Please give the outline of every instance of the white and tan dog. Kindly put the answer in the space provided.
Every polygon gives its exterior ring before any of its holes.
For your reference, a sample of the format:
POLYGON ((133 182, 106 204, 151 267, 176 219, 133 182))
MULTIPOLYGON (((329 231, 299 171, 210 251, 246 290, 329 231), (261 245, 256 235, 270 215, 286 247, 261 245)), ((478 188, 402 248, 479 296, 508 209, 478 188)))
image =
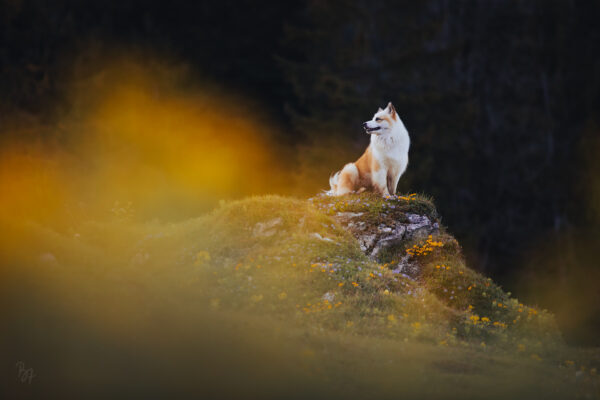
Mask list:
POLYGON ((384 196, 395 194, 397 183, 407 167, 410 139, 407 131, 391 102, 383 109, 379 108, 372 120, 363 123, 364 130, 371 135, 370 144, 363 155, 356 162, 347 164, 340 170, 330 177, 330 183, 331 189, 328 193, 335 196, 367 190, 371 190, 384 196))

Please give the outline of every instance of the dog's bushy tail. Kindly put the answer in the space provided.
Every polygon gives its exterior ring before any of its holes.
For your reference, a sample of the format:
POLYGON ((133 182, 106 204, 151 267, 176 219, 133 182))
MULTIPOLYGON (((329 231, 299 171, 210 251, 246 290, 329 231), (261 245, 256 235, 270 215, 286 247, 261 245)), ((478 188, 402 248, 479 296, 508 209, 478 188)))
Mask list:
POLYGON ((337 187, 339 179, 340 171, 337 171, 331 175, 329 179, 330 189, 327 193, 331 195, 335 194, 337 187))

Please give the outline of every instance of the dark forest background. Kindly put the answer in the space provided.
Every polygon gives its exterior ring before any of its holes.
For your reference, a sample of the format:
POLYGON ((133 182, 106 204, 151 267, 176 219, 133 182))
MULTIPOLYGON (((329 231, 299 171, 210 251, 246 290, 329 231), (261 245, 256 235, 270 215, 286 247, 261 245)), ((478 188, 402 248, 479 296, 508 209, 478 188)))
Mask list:
POLYGON ((294 179, 313 183, 313 191, 326 188, 328 174, 360 154, 369 140, 359 127, 379 107, 393 101, 412 138, 409 168, 398 189, 432 194, 445 223, 462 243, 471 266, 494 278, 525 300, 536 302, 555 311, 562 322, 571 326, 566 336, 579 343, 599 343, 596 333, 600 326, 600 182, 600 125, 600 1, 436 0, 410 1, 223 1, 215 2, 165 1, 2 1, 0 8, 0 125, 17 118, 46 124, 70 106, 66 96, 73 60, 90 64, 115 48, 157 54, 186 63, 197 77, 252 99, 280 126, 281 142, 296 149, 294 179))

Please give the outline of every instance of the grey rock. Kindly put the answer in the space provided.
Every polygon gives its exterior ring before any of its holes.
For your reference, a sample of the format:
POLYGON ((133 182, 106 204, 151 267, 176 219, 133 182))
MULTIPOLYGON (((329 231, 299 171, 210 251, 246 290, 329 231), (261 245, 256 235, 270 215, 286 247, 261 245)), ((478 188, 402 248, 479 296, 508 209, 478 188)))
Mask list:
MULTIPOLYGON (((405 213, 406 219, 401 221, 397 220, 391 225, 388 223, 380 223, 375 226, 370 226, 369 222, 361 219, 364 213, 338 212, 334 218, 356 237, 362 250, 372 259, 377 260, 385 250, 394 247, 401 247, 403 242, 422 239, 439 231, 439 223, 431 221, 426 215, 422 215, 411 213, 405 213)), ((418 264, 410 255, 402 254, 395 271, 400 274, 411 279, 415 279, 420 273, 420 269, 418 264)), ((386 217, 383 213, 381 217, 386 217)))
POLYGON ((380 237, 376 244, 374 246, 370 254, 372 258, 376 259, 380 252, 385 249, 401 244, 402 241, 405 240, 404 237, 406 230, 403 225, 397 225, 395 229, 392 234, 380 237))
POLYGON ((380 225, 378 228, 379 232, 387 233, 392 232, 393 228, 384 225, 380 225))
POLYGON ((406 255, 402 257, 394 271, 396 271, 404 276, 414 280, 420 274, 420 269, 417 263, 413 261, 412 256, 406 255))
POLYGON ((327 301, 331 303, 333 302, 335 298, 335 294, 332 292, 327 292, 322 296, 322 300, 327 301))
POLYGON ((360 217, 365 213, 360 212, 356 213, 350 212, 339 212, 336 214, 336 218, 339 219, 351 219, 359 217, 360 217))
POLYGON ((268 237, 274 235, 277 231, 276 227, 282 223, 282 219, 279 217, 273 219, 269 221, 256 223, 253 229, 253 235, 259 237, 268 237))
POLYGON ((373 234, 368 234, 370 235, 364 235, 357 238, 360 244, 361 249, 364 251, 371 249, 376 239, 377 235, 373 234))
POLYGON ((333 242, 333 240, 329 238, 321 236, 320 234, 315 232, 310 235, 320 240, 324 241, 333 242))
POLYGON ((406 239, 422 239, 433 233, 437 232, 439 229, 439 223, 432 223, 427 216, 414 214, 405 214, 410 223, 406 225, 406 239))

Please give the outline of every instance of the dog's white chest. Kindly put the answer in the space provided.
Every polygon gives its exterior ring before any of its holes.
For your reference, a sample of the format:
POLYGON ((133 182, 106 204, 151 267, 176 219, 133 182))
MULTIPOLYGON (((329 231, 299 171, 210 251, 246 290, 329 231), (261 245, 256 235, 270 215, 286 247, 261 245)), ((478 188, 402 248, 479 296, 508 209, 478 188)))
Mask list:
POLYGON ((372 143, 375 156, 379 162, 387 166, 400 162, 408 157, 409 140, 407 135, 386 135, 384 136, 378 136, 373 138, 372 143))

